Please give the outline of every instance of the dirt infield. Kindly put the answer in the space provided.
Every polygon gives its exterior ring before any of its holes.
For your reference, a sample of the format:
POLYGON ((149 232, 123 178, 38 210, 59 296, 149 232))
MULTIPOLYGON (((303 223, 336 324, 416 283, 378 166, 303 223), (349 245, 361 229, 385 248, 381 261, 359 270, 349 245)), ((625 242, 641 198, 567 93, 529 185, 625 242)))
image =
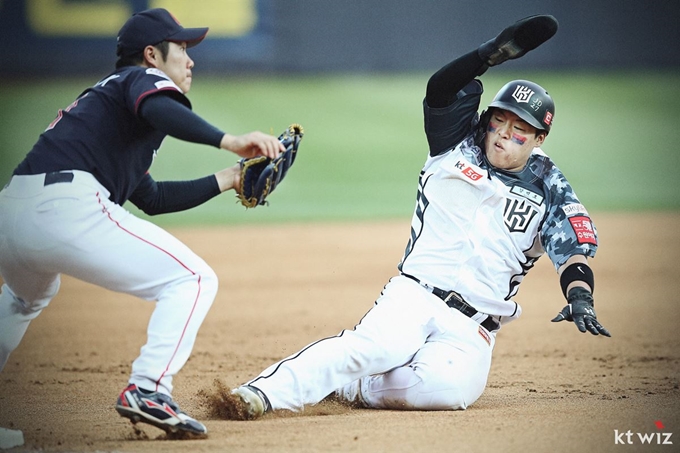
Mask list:
POLYGON ((22 429, 27 443, 15 451, 132 452, 370 452, 564 452, 677 451, 680 444, 680 270, 676 258, 680 251, 680 213, 642 214, 594 214, 600 237, 600 249, 592 264, 596 274, 596 307, 600 321, 613 333, 610 339, 581 334, 571 324, 548 322, 564 304, 551 263, 544 257, 527 277, 516 300, 523 306, 524 316, 499 332, 488 388, 477 404, 462 412, 408 412, 353 409, 323 404, 299 414, 271 414, 257 421, 245 422, 206 419, 209 410, 197 394, 218 379, 231 387, 253 376, 266 366, 310 342, 354 326, 371 305, 395 270, 409 232, 408 221, 361 224, 327 224, 171 230, 217 270, 221 290, 200 332, 192 357, 175 380, 175 398, 187 412, 205 421, 211 434, 207 440, 166 441, 160 430, 145 426, 136 431, 113 410, 116 396, 125 385, 131 364, 145 340, 145 327, 154 305, 64 277, 60 294, 33 324, 0 377, 0 427, 22 429), (258 237, 261 245, 248 244, 258 237))

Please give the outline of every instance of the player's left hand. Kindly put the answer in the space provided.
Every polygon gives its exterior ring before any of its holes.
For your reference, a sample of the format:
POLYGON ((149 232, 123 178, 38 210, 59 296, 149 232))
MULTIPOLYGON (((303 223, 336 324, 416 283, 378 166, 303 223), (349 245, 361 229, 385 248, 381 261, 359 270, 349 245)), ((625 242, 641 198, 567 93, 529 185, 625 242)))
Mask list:
POLYGON ((304 134, 302 126, 298 124, 292 124, 278 137, 277 141, 286 150, 274 159, 263 156, 242 159, 239 163, 240 173, 237 177, 239 182, 237 192, 237 196, 244 207, 249 208, 267 204, 267 198, 284 178, 295 160, 300 142, 304 134))
POLYGON ((564 320, 573 322, 582 333, 588 331, 595 336, 601 334, 611 338, 611 333, 599 323, 596 316, 592 294, 586 288, 577 287, 570 290, 568 296, 568 303, 551 322, 559 322, 564 320))
POLYGON ((494 66, 502 63, 507 60, 519 58, 528 52, 536 48, 548 40, 557 32, 558 26, 557 20, 552 15, 535 15, 520 20, 512 25, 505 28, 499 35, 483 44, 478 49, 478 54, 488 66, 494 66))

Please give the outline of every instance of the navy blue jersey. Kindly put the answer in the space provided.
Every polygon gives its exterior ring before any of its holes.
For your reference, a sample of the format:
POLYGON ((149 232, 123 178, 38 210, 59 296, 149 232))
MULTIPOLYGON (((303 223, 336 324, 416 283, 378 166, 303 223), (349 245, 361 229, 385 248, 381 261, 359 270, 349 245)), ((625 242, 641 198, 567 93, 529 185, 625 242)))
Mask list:
POLYGON ((91 173, 110 193, 110 200, 122 205, 131 195, 147 172, 166 134, 153 128, 139 116, 139 107, 147 97, 159 93, 170 96, 191 109, 191 105, 179 87, 160 70, 138 66, 130 66, 119 69, 83 92, 70 106, 58 112, 57 117, 42 134, 32 149, 14 171, 16 175, 37 174, 61 170, 81 170, 91 173))

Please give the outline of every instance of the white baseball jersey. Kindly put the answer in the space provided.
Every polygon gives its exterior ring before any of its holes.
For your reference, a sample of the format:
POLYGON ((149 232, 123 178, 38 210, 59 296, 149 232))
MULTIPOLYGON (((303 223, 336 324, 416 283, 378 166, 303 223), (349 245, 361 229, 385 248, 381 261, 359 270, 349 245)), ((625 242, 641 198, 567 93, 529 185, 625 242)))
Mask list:
POLYGON ((539 257, 547 252, 556 269, 574 255, 594 256, 597 248, 597 234, 594 224, 563 174, 541 149, 535 148, 523 170, 514 172, 497 169, 490 165, 478 143, 482 141, 478 127, 479 116, 477 112, 483 90, 480 81, 474 80, 458 93, 457 101, 444 108, 431 108, 424 102, 424 121, 430 152, 420 175, 416 206, 412 221, 411 235, 399 268, 402 273, 416 278, 421 282, 447 291, 454 290, 478 311, 497 317, 503 324, 521 315, 521 307, 511 299, 517 292, 520 283, 539 257))
POLYGON ((594 255, 596 243, 594 226, 563 175, 540 149, 535 149, 526 168, 518 173, 498 171, 485 164, 483 154, 471 135, 452 150, 428 159, 420 175, 416 209, 412 221, 411 237, 399 269, 404 273, 416 277, 423 283, 460 293, 464 299, 479 311, 500 317, 506 322, 519 316, 521 312, 519 305, 511 299, 517 292, 521 281, 538 258, 547 251, 555 266, 560 266, 573 254, 594 255))

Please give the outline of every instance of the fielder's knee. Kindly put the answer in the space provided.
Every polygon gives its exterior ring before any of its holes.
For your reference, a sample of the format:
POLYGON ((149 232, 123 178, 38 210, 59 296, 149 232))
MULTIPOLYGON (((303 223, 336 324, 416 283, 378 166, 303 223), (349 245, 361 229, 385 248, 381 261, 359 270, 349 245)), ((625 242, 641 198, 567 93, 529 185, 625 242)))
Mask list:
POLYGON ((163 300, 184 301, 191 303, 196 300, 200 305, 211 305, 217 293, 219 281, 217 276, 213 269, 201 260, 196 260, 191 267, 187 267, 191 272, 183 272, 173 276, 161 289, 156 296, 156 300, 161 301, 163 300))
POLYGON ((217 275, 211 267, 204 263, 199 267, 194 269, 194 278, 198 283, 200 290, 200 298, 205 302, 209 302, 211 304, 217 294, 219 283, 219 279, 217 275))
POLYGON ((31 288, 34 292, 26 296, 21 297, 12 290, 7 284, 3 284, 0 290, 0 304, 6 307, 13 307, 12 309, 17 312, 32 319, 36 317, 41 313, 43 309, 47 307, 58 291, 60 286, 60 279, 58 276, 44 288, 31 288))

